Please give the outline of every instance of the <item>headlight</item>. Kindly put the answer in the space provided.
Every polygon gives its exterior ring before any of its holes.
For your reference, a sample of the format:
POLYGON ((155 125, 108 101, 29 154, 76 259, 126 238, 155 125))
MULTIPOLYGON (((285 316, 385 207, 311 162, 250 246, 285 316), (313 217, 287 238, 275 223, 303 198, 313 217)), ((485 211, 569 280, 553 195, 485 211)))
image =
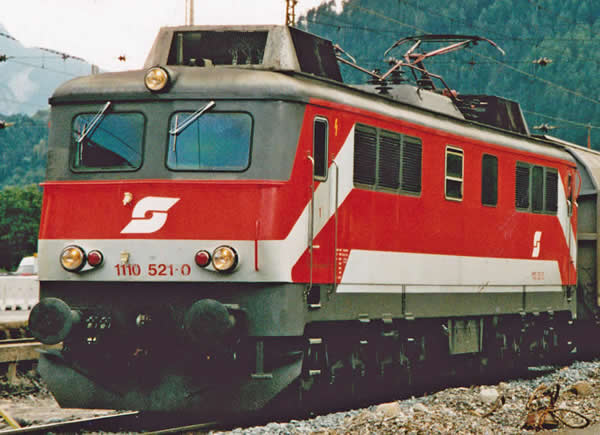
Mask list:
POLYGON ((160 67, 151 67, 146 73, 144 80, 146 86, 150 91, 157 92, 163 90, 167 85, 169 81, 169 76, 168 72, 164 69, 160 67))
POLYGON ((222 272, 228 272, 234 270, 238 263, 238 255, 236 251, 231 247, 227 246, 220 246, 214 250, 212 257, 212 262, 213 266, 217 271, 222 272))
POLYGON ((86 258, 85 253, 82 248, 72 245, 64 248, 60 256, 60 262, 63 268, 68 271, 72 272, 76 272, 80 270, 85 264, 86 258))

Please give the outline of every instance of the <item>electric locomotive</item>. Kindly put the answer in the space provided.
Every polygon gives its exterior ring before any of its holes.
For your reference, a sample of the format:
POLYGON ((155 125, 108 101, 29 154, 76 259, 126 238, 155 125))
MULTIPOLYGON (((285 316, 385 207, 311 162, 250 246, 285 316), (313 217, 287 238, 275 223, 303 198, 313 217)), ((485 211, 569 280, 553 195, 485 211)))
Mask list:
POLYGON ((42 353, 38 368, 61 406, 188 412, 208 416, 233 412, 252 412, 267 408, 283 396, 300 398, 328 388, 347 388, 349 398, 375 386, 402 388, 432 366, 439 374, 458 361, 469 370, 495 366, 497 370, 568 352, 572 343, 568 327, 576 312, 576 164, 558 143, 531 136, 517 103, 499 97, 461 94, 433 83, 440 77, 426 71, 422 62, 432 54, 415 52, 420 43, 451 43, 449 51, 484 40, 477 37, 418 37, 399 40, 394 49, 409 42, 412 48, 384 74, 372 72, 369 85, 343 84, 338 61, 359 67, 329 41, 288 26, 245 26, 241 27, 174 27, 161 29, 142 70, 86 76, 64 83, 51 98, 51 125, 39 244, 41 302, 30 312, 30 330, 43 343, 64 343, 61 350, 42 353), (415 84, 403 80, 401 68, 420 74, 415 84))

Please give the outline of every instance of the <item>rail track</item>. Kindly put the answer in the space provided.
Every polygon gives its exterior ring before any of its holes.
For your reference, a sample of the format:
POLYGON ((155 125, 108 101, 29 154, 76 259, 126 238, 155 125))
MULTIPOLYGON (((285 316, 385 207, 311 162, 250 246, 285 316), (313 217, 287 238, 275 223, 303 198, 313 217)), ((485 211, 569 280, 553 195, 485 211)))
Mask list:
POLYGON ((59 346, 51 346, 45 345, 36 340, 31 336, 27 327, 27 320, 24 318, 17 320, 0 320, 0 366, 5 366, 8 382, 12 384, 16 381, 17 369, 18 364, 25 362, 33 362, 37 361, 40 349, 58 348, 59 346))
POLYGON ((11 427, 10 429, 0 430, 0 434, 15 434, 78 433, 83 431, 92 432, 138 432, 142 431, 147 434, 160 435, 190 432, 199 434, 206 433, 218 427, 224 427, 222 423, 216 422, 207 422, 192 424, 185 420, 179 420, 175 417, 146 414, 135 411, 126 411, 97 417, 85 418, 20 427, 11 427))
MULTIPOLYGON (((5 419, 11 427, 4 430, 0 429, 0 433, 59 433, 66 432, 71 433, 83 431, 106 431, 127 432, 143 430, 147 433, 158 434, 180 433, 184 432, 205 433, 217 427, 225 427, 221 422, 208 422, 198 423, 187 420, 178 420, 174 417, 152 415, 135 411, 129 411, 95 417, 74 419, 46 424, 18 427, 17 422, 9 423, 10 417, 8 415, 5 419)), ((16 379, 17 365, 24 362, 30 362, 34 364, 38 357, 40 349, 57 348, 61 345, 50 346, 44 345, 28 335, 26 331, 26 325, 21 322, 14 322, 7 324, 0 323, 0 331, 9 331, 3 335, 0 335, 0 365, 6 367, 6 372, 9 382, 16 379)), ((555 368, 550 366, 530 368, 526 373, 520 375, 526 377, 534 377, 551 370, 555 368)))
POLYGON ((58 433, 64 432, 73 433, 78 433, 83 430, 92 431, 98 430, 109 431, 131 430, 137 424, 136 420, 140 414, 136 411, 124 412, 104 416, 49 423, 24 427, 13 427, 9 429, 0 431, 3 434, 20 434, 24 433, 35 434, 58 433))

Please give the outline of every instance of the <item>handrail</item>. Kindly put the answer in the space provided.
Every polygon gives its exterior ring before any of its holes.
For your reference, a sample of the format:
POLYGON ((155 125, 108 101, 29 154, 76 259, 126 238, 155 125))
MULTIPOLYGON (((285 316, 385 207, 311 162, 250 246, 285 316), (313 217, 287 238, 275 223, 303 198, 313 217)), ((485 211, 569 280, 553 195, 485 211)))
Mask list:
POLYGON ((334 245, 333 278, 333 285, 331 293, 335 293, 337 289, 337 276, 336 272, 337 262, 337 255, 338 251, 337 247, 338 243, 338 223, 339 181, 339 166, 335 160, 332 160, 332 165, 335 165, 336 171, 335 169, 336 181, 335 187, 334 220, 334 245))
POLYGON ((312 156, 308 155, 307 157, 311 163, 311 168, 312 168, 310 177, 311 181, 311 199, 310 208, 309 231, 309 253, 310 257, 309 276, 309 281, 308 292, 312 288, 313 282, 313 250, 314 228, 314 196, 315 192, 314 183, 314 175, 315 161, 312 156))

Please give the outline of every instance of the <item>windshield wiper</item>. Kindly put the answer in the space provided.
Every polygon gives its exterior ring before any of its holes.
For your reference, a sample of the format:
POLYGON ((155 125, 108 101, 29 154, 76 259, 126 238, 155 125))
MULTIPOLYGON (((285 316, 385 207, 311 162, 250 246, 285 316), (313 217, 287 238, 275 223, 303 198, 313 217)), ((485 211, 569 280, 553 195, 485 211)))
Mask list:
POLYGON ((185 122, 169 131, 169 135, 177 136, 197 119, 217 104, 213 101, 210 101, 207 105, 193 113, 185 122))
POLYGON ((80 144, 95 128, 99 123, 111 105, 111 101, 107 101, 103 108, 97 113, 90 123, 89 127, 85 128, 82 132, 80 137, 77 139, 77 143, 80 144))

